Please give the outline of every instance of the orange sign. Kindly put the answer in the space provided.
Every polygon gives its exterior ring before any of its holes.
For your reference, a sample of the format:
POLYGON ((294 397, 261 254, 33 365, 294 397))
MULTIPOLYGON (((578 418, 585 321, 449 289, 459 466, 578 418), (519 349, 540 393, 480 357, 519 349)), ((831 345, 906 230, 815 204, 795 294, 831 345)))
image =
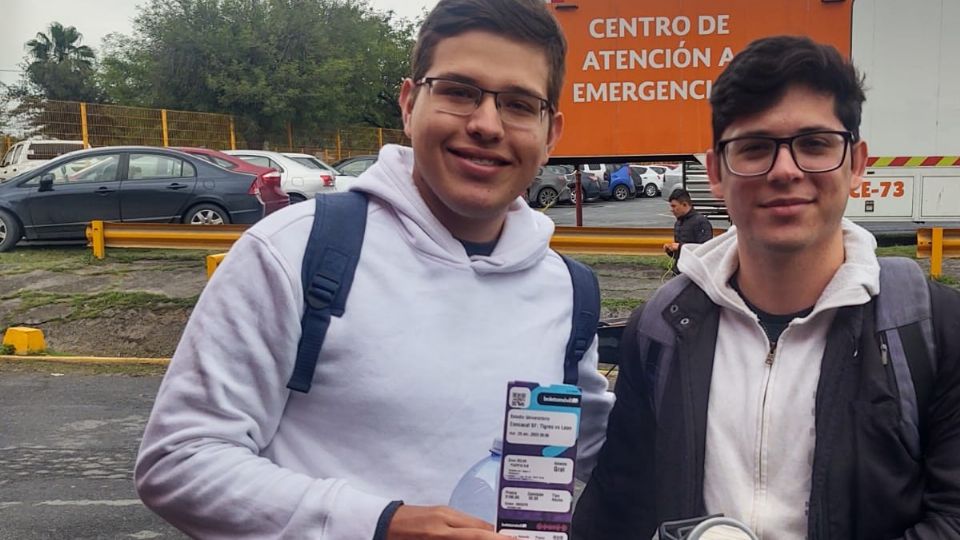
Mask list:
POLYGON ((851 50, 852 0, 616 0, 552 0, 551 5, 569 43, 564 86, 559 109, 566 115, 564 133, 552 157, 561 159, 685 155, 704 152, 711 144, 709 97, 714 80, 737 52, 759 37, 782 34, 806 35, 819 42, 830 43, 848 58, 851 50))

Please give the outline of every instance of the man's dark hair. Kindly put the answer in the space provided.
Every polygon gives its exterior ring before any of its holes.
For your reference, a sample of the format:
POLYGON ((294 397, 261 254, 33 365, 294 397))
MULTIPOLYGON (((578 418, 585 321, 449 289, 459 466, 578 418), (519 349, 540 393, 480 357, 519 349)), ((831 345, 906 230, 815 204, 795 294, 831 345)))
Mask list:
POLYGON ((668 198, 668 202, 678 201, 676 202, 692 205, 692 199, 688 191, 684 189, 680 188, 673 191, 668 198))
POLYGON ((858 141, 862 107, 865 97, 862 77, 851 63, 842 57, 834 47, 817 43, 806 37, 794 36, 775 36, 754 41, 735 57, 716 80, 711 93, 713 144, 720 140, 725 129, 737 119, 764 111, 775 105, 792 86, 805 86, 815 91, 834 96, 835 102, 835 115, 858 141))
MULTIPOLYGON (((486 31, 510 39, 537 46, 543 50, 549 65, 546 97, 553 109, 557 110, 564 75, 567 44, 561 29, 546 4, 543 0, 441 0, 428 15, 420 29, 417 41, 412 54, 411 65, 413 81, 421 79, 432 65, 434 51, 441 40, 470 31, 486 31)), ((490 66, 491 71, 498 66, 490 66)))

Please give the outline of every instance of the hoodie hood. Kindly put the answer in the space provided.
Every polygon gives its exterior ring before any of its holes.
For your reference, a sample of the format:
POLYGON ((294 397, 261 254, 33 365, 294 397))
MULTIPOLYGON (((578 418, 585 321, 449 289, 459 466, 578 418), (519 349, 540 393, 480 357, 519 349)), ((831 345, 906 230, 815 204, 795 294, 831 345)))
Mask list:
POLYGON ((514 200, 507 209, 504 225, 494 251, 488 256, 468 257, 463 246, 430 211, 413 182, 412 176, 414 157, 412 148, 396 145, 385 145, 380 151, 377 162, 360 176, 350 189, 367 193, 381 200, 384 206, 395 215, 405 239, 412 247, 428 256, 454 266, 468 266, 478 273, 508 273, 532 267, 544 258, 549 251, 549 243, 554 231, 554 224, 548 217, 531 209, 521 197, 514 200))
MULTIPOLYGON (((876 241, 872 234, 847 219, 842 219, 842 225, 845 260, 821 294, 813 310, 804 320, 826 310, 843 306, 864 304, 879 292, 879 264, 875 255, 876 241)), ((740 296, 728 283, 739 267, 737 226, 732 226, 725 233, 703 244, 683 248, 677 267, 703 290, 713 302, 723 307, 730 308, 756 318, 740 296)))

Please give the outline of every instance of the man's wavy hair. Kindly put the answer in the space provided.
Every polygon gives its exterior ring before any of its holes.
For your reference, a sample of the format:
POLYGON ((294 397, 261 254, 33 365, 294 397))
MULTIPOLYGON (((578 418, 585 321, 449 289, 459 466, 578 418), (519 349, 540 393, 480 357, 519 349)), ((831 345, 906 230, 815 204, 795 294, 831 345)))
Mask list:
POLYGON ((759 113, 773 107, 791 87, 805 86, 815 91, 831 95, 835 98, 834 110, 837 117, 853 135, 855 140, 859 140, 862 105, 865 100, 863 79, 851 62, 845 59, 834 47, 817 43, 806 37, 794 36, 775 36, 754 41, 734 58, 717 79, 712 90, 711 98, 714 145, 720 140, 725 129, 737 119, 759 113))
MULTIPOLYGON (((411 60, 412 77, 415 81, 424 77, 432 65, 434 52, 440 41, 470 31, 485 31, 510 39, 537 46, 545 52, 549 65, 546 99, 553 108, 557 110, 564 74, 567 45, 562 30, 543 0, 441 0, 429 14, 421 27, 411 60)), ((490 66, 490 70, 496 70, 498 66, 490 66)))

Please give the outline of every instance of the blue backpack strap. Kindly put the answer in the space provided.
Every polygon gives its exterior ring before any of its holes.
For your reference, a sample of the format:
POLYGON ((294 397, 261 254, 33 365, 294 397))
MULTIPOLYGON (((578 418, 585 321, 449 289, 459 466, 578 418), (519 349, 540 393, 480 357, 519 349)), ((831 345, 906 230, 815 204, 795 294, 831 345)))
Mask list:
POLYGON ((566 348, 564 363, 564 383, 574 385, 578 384, 578 364, 592 343, 596 335, 600 312, 600 291, 597 278, 591 268, 579 262, 564 255, 560 255, 569 270, 573 286, 573 318, 571 332, 566 348))
POLYGON ((923 430, 924 419, 921 413, 929 402, 936 371, 936 355, 929 284, 923 271, 915 261, 900 257, 880 257, 880 293, 875 300, 876 328, 881 340, 881 354, 885 353, 892 367, 896 382, 901 414, 901 424, 907 448, 914 457, 921 457, 921 434, 923 430))
POLYGON ((304 311, 301 321, 301 333, 294 370, 287 386, 291 390, 306 393, 310 390, 318 356, 321 350, 332 316, 342 316, 359 258, 365 232, 367 199, 366 195, 359 192, 350 191, 316 196, 316 208, 313 224, 306 246, 301 272, 304 301, 304 311))

